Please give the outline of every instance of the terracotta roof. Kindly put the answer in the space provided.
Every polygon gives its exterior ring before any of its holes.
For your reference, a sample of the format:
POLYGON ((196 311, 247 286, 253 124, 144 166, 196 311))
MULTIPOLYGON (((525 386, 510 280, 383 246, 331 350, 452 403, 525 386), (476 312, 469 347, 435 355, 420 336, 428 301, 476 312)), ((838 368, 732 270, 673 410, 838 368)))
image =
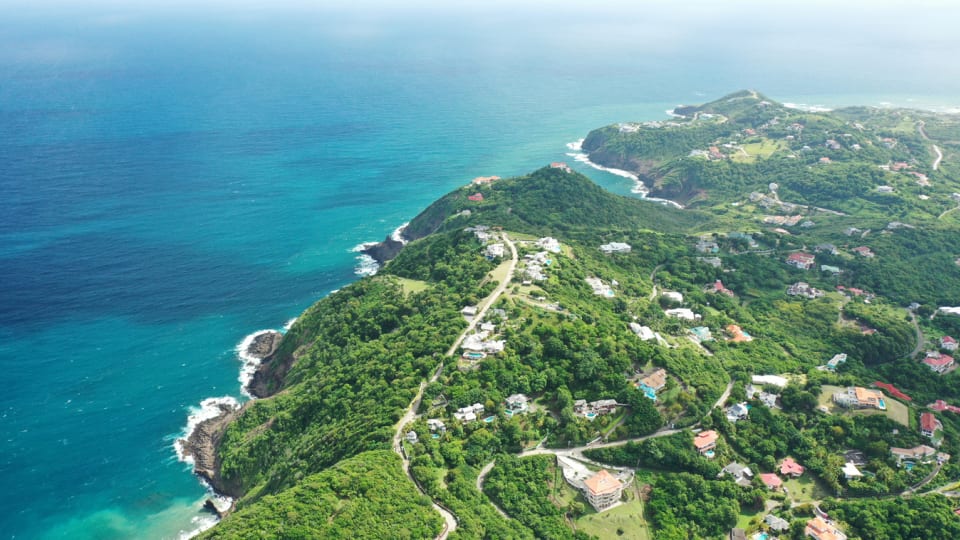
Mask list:
POLYGON ((856 399, 861 403, 877 406, 879 400, 883 398, 882 392, 875 390, 871 390, 861 387, 855 387, 855 391, 856 399))
POLYGON ((584 484, 591 493, 596 495, 612 493, 622 488, 622 483, 616 478, 604 469, 601 469, 598 473, 584 481, 584 484))
POLYGON ((941 428, 941 424, 932 413, 925 412, 921 414, 920 420, 921 428, 924 431, 932 432, 936 430, 941 428))
POLYGON ((956 344, 957 342, 955 339, 950 336, 943 336, 941 339, 941 343, 956 344))
POLYGON ((821 517, 816 517, 807 522, 805 533, 819 540, 838 540, 846 537, 835 534, 836 528, 828 524, 821 517))
POLYGON ((894 397, 906 401, 912 401, 912 398, 905 394, 901 391, 891 384, 878 381, 876 381, 872 384, 877 387, 885 390, 889 393, 894 397))
POLYGON ((651 388, 656 389, 660 388, 665 385, 667 375, 665 370, 661 368, 641 380, 642 383, 651 388))
POLYGON ((701 450, 713 444, 715 444, 719 437, 716 431, 712 430, 704 431, 697 434, 694 440, 694 444, 697 449, 701 450))
POLYGON ((948 366, 954 362, 954 360, 951 356, 940 353, 936 353, 933 355, 929 355, 922 360, 923 363, 929 366, 934 367, 939 367, 948 366))
POLYGON ((784 459, 782 463, 780 468, 781 474, 788 475, 799 474, 803 474, 805 468, 790 457, 784 459))
POLYGON ((782 480, 776 474, 772 473, 764 473, 759 475, 762 482, 769 488, 774 489, 779 488, 782 484, 782 480))

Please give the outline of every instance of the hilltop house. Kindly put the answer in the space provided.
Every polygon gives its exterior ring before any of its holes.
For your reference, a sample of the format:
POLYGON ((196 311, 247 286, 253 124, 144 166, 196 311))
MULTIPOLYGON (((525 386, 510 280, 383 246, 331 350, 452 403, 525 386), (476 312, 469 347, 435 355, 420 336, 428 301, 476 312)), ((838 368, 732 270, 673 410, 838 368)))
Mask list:
POLYGON ((932 457, 936 456, 937 452, 935 448, 925 445, 920 445, 913 448, 906 449, 906 448, 891 447, 890 451, 893 456, 897 458, 898 466, 905 460, 922 463, 929 461, 932 457))
POLYGON ((709 430, 707 431, 703 431, 697 434, 694 439, 694 446, 700 454, 704 454, 716 447, 717 440, 720 438, 717 432, 713 430, 709 430))
POLYGON ((936 431, 941 430, 943 427, 941 422, 930 412, 923 412, 920 417, 920 426, 922 435, 929 438, 934 438, 936 431))
POLYGON ((605 469, 602 469, 591 477, 583 481, 584 488, 583 493, 588 502, 599 512, 609 508, 616 504, 620 499, 623 487, 622 483, 605 469))
POLYGON ((803 270, 809 270, 815 265, 815 256, 807 253, 797 252, 789 255, 786 260, 787 264, 803 270))
POLYGON ((958 343, 955 339, 950 336, 943 336, 940 340, 940 348, 949 351, 956 351, 958 347, 958 343))
POLYGON ((844 391, 837 392, 833 394, 833 401, 842 407, 862 409, 867 408, 872 408, 880 410, 886 410, 884 395, 881 391, 868 389, 861 387, 849 387, 844 391))
POLYGON ((926 357, 921 361, 933 371, 939 374, 942 374, 949 369, 954 366, 955 362, 951 356, 943 354, 937 351, 928 352, 926 357))
POLYGON ((550 168, 557 169, 567 173, 571 173, 571 168, 567 164, 563 162, 550 162, 550 168))

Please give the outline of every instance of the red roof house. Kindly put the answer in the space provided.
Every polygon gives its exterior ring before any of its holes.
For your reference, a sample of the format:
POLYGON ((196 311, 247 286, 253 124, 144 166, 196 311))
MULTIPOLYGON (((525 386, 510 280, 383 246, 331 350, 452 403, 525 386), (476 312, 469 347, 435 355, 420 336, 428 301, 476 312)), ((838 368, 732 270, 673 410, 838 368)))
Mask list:
POLYGON ((934 403, 928 406, 933 410, 939 412, 947 411, 955 413, 960 415, 960 407, 948 404, 943 400, 938 399, 934 403))
POLYGON ((796 478, 800 476, 804 473, 804 467, 788 456, 781 462, 780 471, 782 475, 796 478))
POLYGON ((937 430, 942 429, 942 423, 931 413, 925 412, 921 414, 920 419, 921 435, 932 438, 937 430))
POLYGON ((779 476, 773 473, 765 473, 759 475, 762 482, 771 490, 775 491, 779 489, 782 485, 782 481, 779 476))
POLYGON ((946 350, 953 351, 957 350, 958 346, 958 342, 950 336, 943 336, 940 340, 940 347, 946 350))
POLYGON ((472 201, 480 202, 484 200, 483 194, 479 192, 469 196, 468 197, 469 200, 472 201))
POLYGON ((786 260, 786 263, 807 271, 814 266, 815 260, 815 256, 807 253, 797 252, 789 255, 786 260))
POLYGON ((921 361, 933 371, 941 374, 953 366, 955 362, 951 356, 943 354, 939 352, 931 352, 921 361))

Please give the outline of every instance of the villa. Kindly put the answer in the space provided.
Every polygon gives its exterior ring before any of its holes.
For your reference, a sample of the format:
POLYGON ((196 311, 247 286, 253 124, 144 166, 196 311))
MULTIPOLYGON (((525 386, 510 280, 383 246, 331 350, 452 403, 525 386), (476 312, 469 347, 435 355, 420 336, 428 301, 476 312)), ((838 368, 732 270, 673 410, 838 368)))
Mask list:
POLYGON ((835 371, 839 365, 845 363, 847 359, 847 355, 844 353, 840 353, 831 358, 826 364, 826 368, 830 371, 835 371))
POLYGON ((583 493, 588 502, 599 512, 601 512, 615 505, 620 499, 623 487, 622 483, 605 469, 602 469, 591 477, 583 481, 584 488, 583 493))
POLYGON ((479 192, 472 195, 468 196, 468 200, 476 202, 481 202, 484 200, 484 196, 479 192))
POLYGON ((562 249, 559 241, 554 238, 550 237, 544 237, 537 240, 536 245, 540 248, 553 253, 560 253, 562 249))
POLYGON ((673 291, 666 291, 661 293, 661 297, 663 297, 675 302, 679 303, 683 303, 684 296, 681 293, 673 291))
POLYGON ((640 325, 633 322, 629 324, 629 328, 643 341, 654 339, 656 337, 654 332, 649 327, 640 325))
POLYGON ((427 419, 427 425, 431 432, 439 431, 445 433, 446 429, 444 422, 438 419, 427 419))
POLYGON ((726 417, 731 423, 735 423, 740 420, 747 419, 749 414, 749 409, 746 403, 742 402, 743 403, 737 403, 726 409, 726 417))
POLYGON ((709 328, 704 326, 699 326, 690 329, 690 331, 697 340, 701 343, 711 341, 714 339, 711 332, 709 328))
POLYGON ((574 408, 576 412, 585 416, 586 418, 591 420, 597 416, 615 411, 618 405, 615 399, 606 399, 589 402, 583 399, 574 401, 574 408))
POLYGON ((787 288, 787 294, 793 296, 801 296, 809 299, 813 299, 821 297, 825 294, 822 291, 812 287, 807 282, 797 282, 787 288))
POLYGON ((615 294, 611 287, 605 284, 601 279, 594 277, 589 277, 584 279, 590 287, 595 295, 607 297, 613 297, 615 294))
POLYGON ((847 540, 847 536, 835 526, 831 523, 818 516, 807 522, 804 532, 806 536, 810 536, 816 540, 847 540))
POLYGON ((649 375, 640 380, 640 385, 647 387, 656 392, 660 390, 665 386, 667 378, 667 373, 663 368, 659 368, 649 375))
POLYGON ((863 475, 859 470, 856 465, 852 462, 846 462, 842 469, 845 479, 849 480, 862 477, 863 475))
POLYGON ((875 255, 868 246, 861 246, 850 250, 861 256, 867 258, 873 258, 875 255))
POLYGON ((695 313, 688 308, 676 308, 674 309, 669 309, 664 311, 665 315, 672 317, 678 318, 684 320, 688 320, 692 321, 701 319, 701 315, 695 313))
POLYGON ((933 439, 935 435, 936 431, 943 429, 942 423, 931 413, 925 412, 920 415, 920 422, 921 434, 926 437, 933 439))
POLYGON ((562 170, 563 172, 570 173, 571 169, 566 163, 562 162, 553 162, 550 164, 550 168, 562 170))
POLYGON ((750 336, 747 332, 743 331, 741 327, 737 325, 731 324, 726 327, 726 331, 731 337, 729 341, 736 343, 749 342, 753 340, 752 336, 750 336))
POLYGON ((527 396, 523 394, 514 394, 506 398, 505 402, 507 407, 507 410, 514 414, 522 413, 528 411, 528 402, 529 400, 527 396))
POLYGON ((790 457, 786 457, 781 463, 780 468, 780 472, 784 477, 788 476, 793 478, 797 478, 803 475, 805 468, 790 457))
POLYGON ((928 352, 926 357, 921 361, 933 371, 939 374, 942 374, 955 365, 955 361, 951 356, 943 354, 937 351, 932 352, 928 352))
POLYGON ((492 244, 486 247, 485 252, 485 256, 489 258, 499 258, 503 257, 505 253, 504 244, 500 243, 495 243, 497 244, 492 244))
POLYGON ((477 420, 477 413, 482 413, 485 409, 484 405, 476 402, 475 404, 458 409, 454 414, 454 418, 462 422, 471 422, 477 420))
POLYGON ((891 447, 890 452, 897 460, 898 466, 905 460, 922 463, 927 461, 938 453, 933 447, 925 445, 920 445, 909 449, 903 448, 891 447))
POLYGON ((950 405, 943 400, 939 399, 933 403, 927 406, 936 412, 949 411, 960 415, 960 407, 950 405))
POLYGON ((766 487, 772 491, 778 491, 782 486, 783 482, 780 477, 773 473, 764 473, 759 475, 760 480, 763 482, 766 487))
POLYGON ((772 515, 774 514, 769 514, 765 516, 763 521, 770 527, 770 529, 776 532, 781 532, 788 531, 790 527, 790 523, 786 520, 782 518, 772 515))
POLYGON ((707 431, 702 431, 696 435, 693 442, 695 447, 700 454, 705 454, 715 448, 719 437, 718 433, 712 429, 707 431))
POLYGON ((872 390, 861 387, 849 387, 844 391, 837 392, 833 394, 833 401, 842 407, 862 409, 871 408, 881 410, 886 410, 884 395, 880 390, 872 390))
POLYGON ((735 295, 733 291, 725 287, 721 280, 716 280, 714 284, 707 286, 705 292, 728 295, 726 296, 734 297, 735 295))
POLYGON ((815 262, 815 255, 799 252, 790 254, 786 260, 786 263, 802 270, 808 270, 814 266, 815 262))
POLYGON ((601 245, 599 249, 605 254, 620 253, 628 253, 631 251, 631 247, 629 244, 618 242, 613 242, 601 245))
POLYGON ((473 179, 472 183, 476 185, 489 184, 501 179, 499 176, 480 176, 473 179))
POLYGON ((736 462, 732 462, 725 467, 724 467, 718 475, 718 478, 728 475, 732 476, 737 484, 746 487, 750 487, 754 474, 749 467, 736 462))

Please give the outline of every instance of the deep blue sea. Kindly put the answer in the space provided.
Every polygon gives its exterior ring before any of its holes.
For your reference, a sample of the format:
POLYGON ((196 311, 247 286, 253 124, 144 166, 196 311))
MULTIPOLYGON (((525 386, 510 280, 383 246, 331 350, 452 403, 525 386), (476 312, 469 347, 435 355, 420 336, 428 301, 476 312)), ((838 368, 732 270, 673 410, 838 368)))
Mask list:
MULTIPOLYGON (((404 8, 358 2, 332 8, 333 2, 131 2, 51 0, 7 0, 0 21, 0 365, 5 381, 0 404, 0 537, 87 539, 175 538, 196 528, 206 490, 177 458, 172 445, 203 398, 240 395, 238 343, 256 329, 279 327, 331 291, 355 279, 357 243, 381 239, 441 195, 479 175, 515 176, 557 160, 573 161, 566 146, 595 127, 622 120, 660 119, 678 103, 697 103, 748 87, 782 101, 828 106, 884 103, 936 108, 960 107, 960 34, 954 31, 960 8, 940 1, 902 6, 816 1, 773 9, 773 2, 616 5, 532 2, 521 9, 506 1, 457 2, 458 8, 403 1, 404 8)), ((576 164, 605 188, 630 195, 632 181, 576 164)))

